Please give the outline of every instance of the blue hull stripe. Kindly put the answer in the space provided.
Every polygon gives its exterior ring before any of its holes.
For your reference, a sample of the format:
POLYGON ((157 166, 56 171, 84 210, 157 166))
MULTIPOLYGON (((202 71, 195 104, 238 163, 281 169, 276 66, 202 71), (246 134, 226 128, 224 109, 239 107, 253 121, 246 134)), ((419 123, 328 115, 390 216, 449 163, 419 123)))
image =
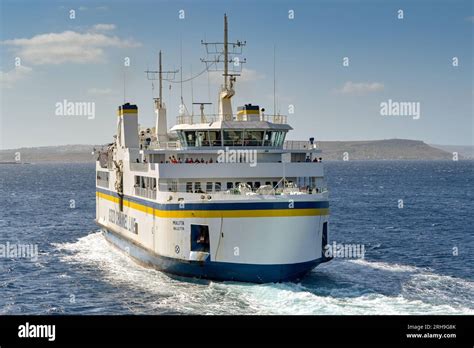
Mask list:
MULTIPOLYGON (((172 211, 176 210, 185 211, 193 210, 191 211, 202 210, 208 211, 211 210, 249 210, 294 209, 320 209, 329 208, 329 201, 318 201, 304 202, 294 201, 294 208, 289 208, 289 202, 252 202, 244 203, 240 202, 232 203, 220 203, 216 202, 200 203, 185 203, 184 208, 180 208, 179 204, 167 203, 163 204, 150 201, 131 196, 125 195, 124 198, 132 202, 148 206, 160 210, 168 210, 172 211)), ((110 195, 115 197, 119 197, 117 193, 113 191, 107 190, 98 187, 95 189, 99 192, 110 195)))
POLYGON ((273 265, 248 264, 208 261, 201 262, 197 261, 188 261, 161 256, 148 251, 134 243, 110 230, 105 230, 105 235, 106 239, 121 250, 126 250, 129 255, 140 263, 157 269, 165 272, 181 276, 224 281, 237 281, 259 283, 279 282, 295 280, 299 279, 319 264, 328 260, 323 258, 317 259, 307 262, 292 264, 277 264, 273 265))

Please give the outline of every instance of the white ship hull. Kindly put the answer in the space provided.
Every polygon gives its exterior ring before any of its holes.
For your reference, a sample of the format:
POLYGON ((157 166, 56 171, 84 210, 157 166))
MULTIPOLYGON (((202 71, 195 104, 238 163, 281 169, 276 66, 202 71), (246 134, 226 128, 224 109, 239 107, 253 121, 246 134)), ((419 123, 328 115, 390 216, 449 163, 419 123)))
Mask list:
POLYGON ((126 252, 133 258, 141 263, 163 271, 179 275, 211 279, 253 282, 277 282, 291 280, 300 278, 321 262, 328 261, 323 256, 323 247, 327 242, 327 224, 328 202, 313 195, 314 199, 292 197, 238 201, 189 202, 180 208, 179 204, 158 203, 150 200, 129 196, 123 197, 123 211, 119 212, 118 194, 97 187, 97 221, 103 230, 107 240, 126 252), (208 250, 193 251, 193 226, 207 226, 209 234, 208 250))

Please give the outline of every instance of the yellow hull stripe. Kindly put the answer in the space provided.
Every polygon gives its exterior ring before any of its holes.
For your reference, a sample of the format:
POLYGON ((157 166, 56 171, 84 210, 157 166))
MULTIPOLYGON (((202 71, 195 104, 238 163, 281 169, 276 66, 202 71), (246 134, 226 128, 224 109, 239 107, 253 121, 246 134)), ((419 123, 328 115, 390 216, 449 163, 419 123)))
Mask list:
MULTIPOLYGON (((123 206, 126 207, 162 218, 234 218, 257 217, 286 217, 309 216, 321 216, 329 214, 329 209, 325 208, 315 209, 317 208, 303 209, 279 209, 257 210, 198 210, 190 211, 168 210, 161 210, 124 199, 123 202, 123 206)), ((119 204, 119 198, 99 192, 96 192, 97 197, 119 204)))

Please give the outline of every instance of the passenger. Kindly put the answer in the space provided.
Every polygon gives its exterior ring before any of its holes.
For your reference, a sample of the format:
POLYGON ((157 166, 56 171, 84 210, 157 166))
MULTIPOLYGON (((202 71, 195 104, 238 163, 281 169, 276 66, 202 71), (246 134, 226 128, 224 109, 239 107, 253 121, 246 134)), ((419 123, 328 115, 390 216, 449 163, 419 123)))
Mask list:
POLYGON ((211 158, 210 157, 209 163, 213 163, 213 159, 211 158))
POLYGON ((205 162, 203 158, 201 158, 201 163, 203 163, 204 165, 205 162))
POLYGON ((198 159, 196 158, 194 161, 194 163, 200 163, 198 159))
POLYGON ((320 157, 319 160, 319 162, 322 162, 322 157, 320 157))
POLYGON ((308 162, 310 162, 310 158, 311 157, 307 156, 305 161, 308 162))
POLYGON ((318 163, 316 162, 318 162, 318 158, 316 156, 313 161, 314 162, 318 163))
POLYGON ((137 163, 139 163, 139 159, 137 157, 136 162, 137 163))
POLYGON ((182 163, 182 159, 180 158, 178 158, 178 163, 182 163))

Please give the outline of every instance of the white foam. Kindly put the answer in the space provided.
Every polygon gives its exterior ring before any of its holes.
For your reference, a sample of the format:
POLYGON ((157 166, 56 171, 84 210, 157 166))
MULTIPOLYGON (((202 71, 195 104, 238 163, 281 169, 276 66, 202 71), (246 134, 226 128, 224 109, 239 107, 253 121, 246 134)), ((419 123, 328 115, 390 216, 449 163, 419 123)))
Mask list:
MULTIPOLYGON (((98 270, 97 275, 112 285, 118 287, 126 299, 132 299, 134 303, 143 301, 148 313, 174 312, 194 314, 370 314, 474 314, 473 302, 474 284, 466 280, 429 273, 427 270, 411 266, 361 260, 335 260, 317 267, 303 283, 256 284, 198 281, 172 278, 161 272, 143 267, 137 264, 123 253, 111 246, 100 233, 93 233, 73 243, 54 244, 57 249, 62 251, 61 261, 90 266, 98 270), (147 294, 144 299, 131 297, 129 292, 147 294)), ((126 304, 131 311, 136 313, 136 304, 131 304, 126 300, 126 304)))

